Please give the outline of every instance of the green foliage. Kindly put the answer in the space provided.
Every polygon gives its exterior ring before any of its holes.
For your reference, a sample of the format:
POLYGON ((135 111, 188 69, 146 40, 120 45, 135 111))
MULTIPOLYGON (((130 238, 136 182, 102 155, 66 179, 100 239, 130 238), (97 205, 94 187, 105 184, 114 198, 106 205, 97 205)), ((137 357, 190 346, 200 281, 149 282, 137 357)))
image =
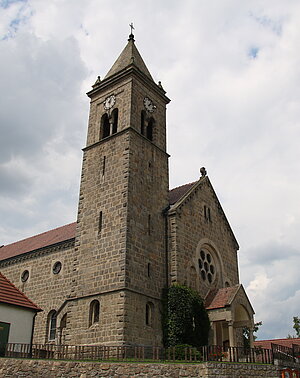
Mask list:
MULTIPOLYGON (((244 327, 243 330, 243 343, 245 348, 250 348, 250 330, 248 327, 244 327)), ((257 338, 257 337, 254 333, 256 333, 261 325, 262 325, 262 321, 261 321, 254 324, 253 332, 253 338, 254 342, 257 338)))
POLYGON ((300 319, 297 315, 296 317, 293 317, 293 321, 294 323, 293 328, 294 328, 296 332, 296 336, 299 337, 300 337, 300 319))
POLYGON ((290 333, 287 337, 287 338, 291 338, 300 337, 300 318, 298 316, 294 316, 296 317, 293 317, 293 323, 294 323, 293 327, 296 332, 296 335, 290 335, 290 333))
POLYGON ((195 347, 207 344, 210 325, 209 319, 202 300, 197 292, 185 286, 179 285, 174 285, 169 288, 164 290, 162 304, 163 302, 163 317, 162 315, 163 324, 164 346, 174 346, 182 344, 187 344, 195 347))
POLYGON ((170 359, 181 360, 189 360, 191 356, 192 360, 201 360, 201 354, 196 348, 191 345, 187 344, 180 344, 182 345, 177 345, 174 347, 169 347, 167 350, 167 355, 169 354, 170 355, 170 359))

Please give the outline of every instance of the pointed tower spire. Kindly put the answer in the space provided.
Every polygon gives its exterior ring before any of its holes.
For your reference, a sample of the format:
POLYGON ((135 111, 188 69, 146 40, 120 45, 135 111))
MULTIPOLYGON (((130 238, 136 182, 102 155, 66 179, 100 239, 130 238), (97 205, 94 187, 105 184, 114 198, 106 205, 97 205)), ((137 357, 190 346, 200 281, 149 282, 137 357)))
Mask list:
POLYGON ((110 77, 132 65, 136 67, 140 71, 153 81, 153 79, 140 54, 138 50, 135 45, 134 35, 132 33, 133 26, 131 23, 131 32, 129 36, 127 45, 125 47, 105 77, 105 79, 110 77))

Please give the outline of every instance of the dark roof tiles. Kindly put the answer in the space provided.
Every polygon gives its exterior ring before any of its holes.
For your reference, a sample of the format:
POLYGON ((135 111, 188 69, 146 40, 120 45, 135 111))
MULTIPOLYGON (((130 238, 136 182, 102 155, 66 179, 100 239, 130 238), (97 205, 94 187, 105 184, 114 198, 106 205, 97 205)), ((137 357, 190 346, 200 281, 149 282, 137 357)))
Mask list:
POLYGON ((169 204, 172 205, 174 204, 182 197, 188 192, 195 183, 196 182, 192 182, 175 188, 169 191, 169 204))
POLYGON ((230 305, 234 297, 240 286, 241 285, 237 285, 235 286, 218 289, 211 290, 208 294, 205 299, 205 307, 207 310, 211 310, 221 308, 223 308, 230 305))
POLYGON ((75 236, 76 222, 70 224, 36 235, 8 245, 4 246, 0 248, 0 260, 4 260, 18 255, 45 247, 51 245, 74 238, 75 236))
POLYGON ((17 288, 0 272, 0 303, 2 303, 28 308, 37 311, 42 311, 39 307, 32 302, 29 298, 17 288))

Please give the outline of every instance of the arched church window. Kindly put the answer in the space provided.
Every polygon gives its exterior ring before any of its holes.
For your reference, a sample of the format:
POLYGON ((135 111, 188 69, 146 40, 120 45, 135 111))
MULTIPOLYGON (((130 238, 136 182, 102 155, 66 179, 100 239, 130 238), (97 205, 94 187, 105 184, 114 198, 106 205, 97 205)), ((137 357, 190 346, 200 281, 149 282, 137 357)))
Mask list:
POLYGON ((55 340, 56 336, 57 318, 57 314, 56 310, 51 310, 48 315, 48 339, 51 340, 55 340))
POLYGON ((115 108, 112 112, 111 116, 112 118, 112 134, 116 133, 117 132, 118 122, 118 108, 115 108))
POLYGON ((145 135, 145 125, 146 117, 146 113, 143 109, 141 112, 141 134, 144 135, 145 135))
POLYGON ((108 137, 110 134, 110 127, 109 118, 107 113, 105 113, 101 118, 100 138, 101 139, 108 137))
POLYGON ((151 117, 148 122, 147 128, 146 130, 146 134, 147 140, 148 138, 151 142, 153 139, 153 131, 155 123, 154 119, 155 118, 151 117))
POLYGON ((90 326, 94 324, 99 322, 100 316, 100 303, 98 300, 94 300, 90 303, 89 320, 89 326, 90 326))
POLYGON ((151 326, 152 326, 153 320, 153 312, 154 306, 152 302, 148 302, 146 305, 145 312, 145 321, 146 325, 151 326))

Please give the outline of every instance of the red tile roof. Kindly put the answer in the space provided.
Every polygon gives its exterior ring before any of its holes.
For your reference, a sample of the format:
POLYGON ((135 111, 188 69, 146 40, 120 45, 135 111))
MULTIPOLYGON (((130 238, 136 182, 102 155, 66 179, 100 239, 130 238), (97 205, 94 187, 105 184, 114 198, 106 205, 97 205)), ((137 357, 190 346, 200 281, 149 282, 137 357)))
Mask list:
POLYGON ((241 285, 236 285, 236 286, 217 289, 211 290, 208 294, 205 299, 205 307, 207 310, 211 310, 225 307, 231 304, 231 302, 234 297, 240 286, 241 285))
POLYGON ((192 182, 175 188, 169 191, 169 201, 170 205, 173 205, 175 203, 188 192, 188 191, 195 183, 196 182, 192 182))
POLYGON ((51 245, 70 239, 75 238, 76 222, 70 224, 45 232, 25 239, 2 247, 0 249, 0 261, 6 259, 28 252, 51 245))
POLYGON ((4 303, 12 305, 19 306, 32 309, 36 311, 42 311, 39 307, 32 302, 29 298, 17 288, 0 272, 0 303, 4 303))
POLYGON ((279 339, 261 340, 257 340, 254 342, 254 346, 257 347, 259 347, 267 349, 271 349, 271 343, 287 347, 292 348, 292 345, 299 345, 300 347, 300 338, 285 338, 283 339, 279 339))
MULTIPOLYGON (((48 246, 67 240, 71 239, 75 237, 76 226, 76 222, 69 224, 25 239, 2 247, 0 249, 0 261, 20 255, 24 253, 32 251, 48 246)), ((171 205, 177 202, 194 184, 194 182, 192 183, 186 184, 175 188, 169 191, 169 200, 171 205)))

